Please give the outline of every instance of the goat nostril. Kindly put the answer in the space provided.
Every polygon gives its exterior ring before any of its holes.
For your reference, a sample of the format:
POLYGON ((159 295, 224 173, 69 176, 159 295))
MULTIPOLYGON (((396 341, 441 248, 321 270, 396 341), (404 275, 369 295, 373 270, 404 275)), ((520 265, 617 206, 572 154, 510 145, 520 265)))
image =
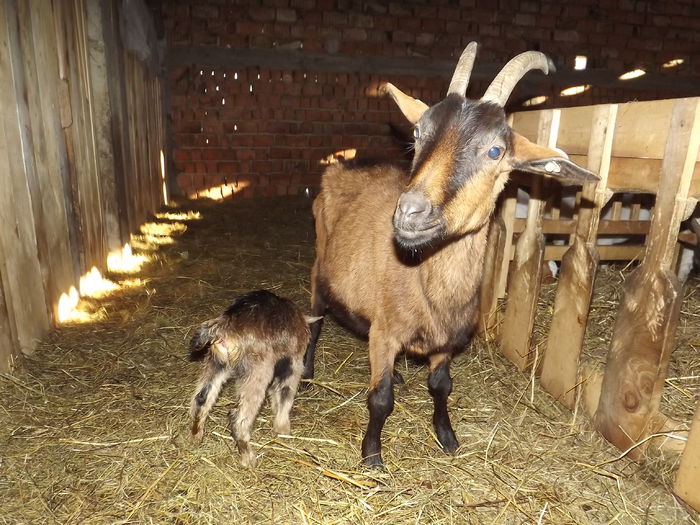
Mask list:
POLYGON ((413 193, 404 193, 400 198, 398 204, 399 210, 403 215, 412 219, 418 219, 429 215, 431 209, 431 205, 428 199, 419 194, 413 193))

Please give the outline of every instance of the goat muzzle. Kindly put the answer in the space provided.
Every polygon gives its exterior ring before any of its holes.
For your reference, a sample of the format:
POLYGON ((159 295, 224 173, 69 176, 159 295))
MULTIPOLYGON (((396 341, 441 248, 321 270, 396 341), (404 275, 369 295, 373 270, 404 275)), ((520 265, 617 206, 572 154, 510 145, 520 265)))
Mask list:
POLYGON ((442 228, 441 222, 434 212, 435 210, 428 198, 419 192, 409 191, 402 194, 398 200, 393 219, 394 232, 396 240, 404 247, 415 248, 430 242, 440 235, 442 228))

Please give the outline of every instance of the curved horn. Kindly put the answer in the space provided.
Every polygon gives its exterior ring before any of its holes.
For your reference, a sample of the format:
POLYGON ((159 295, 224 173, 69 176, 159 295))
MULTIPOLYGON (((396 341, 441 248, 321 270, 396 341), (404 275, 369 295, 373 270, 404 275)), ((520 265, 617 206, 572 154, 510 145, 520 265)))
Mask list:
POLYGON ((462 53, 460 57, 449 86, 448 91, 448 95, 454 93, 464 96, 467 88, 473 66, 475 59, 478 46, 476 42, 472 41, 467 46, 462 53))
POLYGON ((494 102, 503 107, 518 81, 528 72, 534 69, 538 69, 547 74, 551 71, 555 70, 554 66, 550 59, 543 53, 536 51, 527 51, 516 56, 509 61, 498 74, 489 87, 481 100, 494 102))

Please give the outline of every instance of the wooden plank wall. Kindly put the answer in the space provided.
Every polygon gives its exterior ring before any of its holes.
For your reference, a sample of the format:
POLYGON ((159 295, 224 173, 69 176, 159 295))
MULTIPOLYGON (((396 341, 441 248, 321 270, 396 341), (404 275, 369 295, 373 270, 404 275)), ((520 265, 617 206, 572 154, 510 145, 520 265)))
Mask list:
MULTIPOLYGON (((640 460, 651 437, 666 430, 669 420, 658 411, 683 296, 676 269, 680 223, 692 213, 700 197, 700 97, 661 101, 550 110, 517 114, 512 117, 512 128, 530 139, 562 148, 577 162, 602 175, 599 182, 586 185, 575 200, 589 203, 572 218, 561 220, 559 211, 550 203, 560 190, 542 194, 538 183, 529 188, 533 195, 528 218, 519 224, 515 216, 514 191, 509 192, 491 231, 491 243, 500 249, 490 251, 486 264, 484 289, 481 321, 481 332, 499 339, 502 352, 521 370, 534 366, 543 388, 564 404, 573 409, 579 392, 583 407, 599 431, 632 458, 640 460), (600 259, 629 259, 636 257, 642 262, 626 280, 604 369, 600 371, 582 370, 579 360, 597 266, 600 259), (563 258, 545 354, 537 355, 530 342, 535 311, 526 307, 538 299, 542 261, 563 258), (621 218, 622 200, 610 207, 612 217, 603 221, 600 215, 605 203, 621 193, 649 193, 655 205, 649 221, 639 221, 640 204, 633 204, 627 221, 621 218), (631 250, 618 246, 603 246, 595 241, 600 234, 640 234, 644 240, 631 250), (542 235, 548 233, 566 234, 568 242, 561 246, 543 246, 542 235), (542 135, 543 123, 551 121, 553 110, 559 117, 558 133, 548 137, 542 135), (550 210, 547 221, 535 220, 548 198, 550 210), (500 313, 496 298, 506 296, 505 313, 500 313), (522 250, 526 243, 539 249, 522 250)), ((700 484, 697 415, 675 484, 675 491, 698 509, 697 488, 700 484)), ((697 244, 696 235, 688 231, 685 236, 697 244)))
POLYGON ((0 169, 4 190, 0 194, 0 371, 11 370, 22 354, 31 354, 36 342, 56 322, 58 300, 92 268, 105 269, 107 254, 128 242, 129 234, 161 205, 163 199, 160 157, 164 139, 160 77, 124 48, 119 32, 119 0, 1 0, 0 5, 0 143, 0 169))

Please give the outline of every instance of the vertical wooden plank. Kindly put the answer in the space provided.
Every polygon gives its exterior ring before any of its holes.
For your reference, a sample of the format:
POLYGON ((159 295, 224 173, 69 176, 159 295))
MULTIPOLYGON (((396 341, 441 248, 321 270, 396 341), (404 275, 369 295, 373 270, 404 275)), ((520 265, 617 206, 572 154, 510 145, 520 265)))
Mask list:
MULTIPOLYGON (((11 312, 8 308, 7 300, 5 296, 3 278, 6 273, 2 259, 0 259, 0 372, 4 373, 11 372, 14 367, 15 360, 18 353, 19 345, 16 336, 15 324, 14 320, 10 318, 11 312)), ((0 254, 4 253, 0 248, 0 254)))
POLYGON ((695 415, 690 430, 687 442, 680 463, 676 476, 674 487, 674 492, 697 511, 700 511, 700 402, 696 408, 695 415))
MULTIPOLYGON (((625 283, 619 312, 616 320, 604 376, 600 399, 594 424, 606 438, 621 449, 627 449, 655 430, 659 423, 658 408, 682 300, 682 288, 671 267, 680 222, 685 211, 687 197, 700 144, 700 98, 679 100, 675 102, 662 165, 658 191, 645 256, 641 265, 625 283)), ((643 455, 644 443, 630 451, 630 457, 637 459, 643 455)))
MULTIPOLYGON (((32 353, 37 338, 41 337, 49 327, 49 320, 41 269, 38 259, 38 251, 27 170, 34 169, 26 134, 29 127, 26 115, 20 112, 18 86, 24 85, 21 52, 18 36, 17 5, 15 0, 0 3, 0 91, 3 95, 0 99, 0 171, 3 175, 4 188, 0 193, 0 252, 3 256, 2 283, 6 308, 12 313, 7 317, 15 324, 14 328, 20 348, 25 353, 32 353)), ((20 349, 16 348, 3 355, 4 366, 8 366, 8 359, 20 349)))
POLYGON ((105 43, 104 49, 106 54, 107 74, 108 78, 119 78, 119 82, 111 83, 109 90, 109 103, 112 110, 111 127, 112 149, 113 154, 115 194, 120 236, 119 243, 123 245, 128 242, 131 229, 130 221, 131 211, 130 201, 127 197, 128 179, 127 160, 129 156, 127 139, 128 133, 126 114, 127 110, 126 93, 126 77, 124 67, 124 53, 119 35, 119 18, 117 4, 114 0, 103 0, 102 5, 103 32, 105 43))
POLYGON ((588 154, 588 169, 599 174, 600 182, 584 185, 582 192, 582 205, 579 209, 577 227, 573 243, 563 256, 546 351, 542 362, 541 385, 552 395, 570 408, 574 406, 580 352, 582 347, 598 262, 598 256, 595 245, 601 210, 605 203, 607 179, 609 171, 617 111, 617 105, 597 106, 593 116, 588 154))
POLYGON ((66 192, 66 154, 60 115, 57 109, 61 103, 57 87, 59 74, 52 7, 50 0, 19 3, 20 33, 24 58, 25 83, 23 91, 27 100, 23 102, 29 117, 35 172, 34 189, 31 194, 36 226, 40 262, 45 282, 45 292, 55 319, 59 296, 77 281, 79 275, 72 256, 71 227, 65 204, 66 192))
POLYGON ((497 272, 495 282, 496 288, 496 298, 501 298, 505 297, 508 277, 514 241, 513 240, 514 233, 513 228, 515 219, 517 203, 517 187, 512 183, 506 190, 504 201, 500 216, 504 227, 504 239, 503 255, 500 260, 500 267, 497 272))
MULTIPOLYGON (((544 203, 541 199, 542 180, 537 176, 533 182, 526 226, 525 230, 518 240, 511 272, 506 309, 500 343, 501 352, 522 371, 529 365, 530 345, 542 275, 542 264, 545 246, 541 225, 544 203)), ((555 147, 560 114, 559 110, 541 111, 537 143, 555 147)))
POLYGON ((93 112, 95 158, 103 212, 105 243, 108 251, 117 250, 122 246, 117 201, 117 193, 112 135, 112 110, 109 93, 110 85, 115 82, 108 77, 107 55, 105 47, 103 12, 103 2, 92 2, 85 3, 86 48, 87 54, 91 105, 93 112))
POLYGON ((103 266, 107 251, 105 239, 103 209, 96 155, 93 113, 86 37, 84 1, 80 0, 72 0, 62 7, 60 25, 66 42, 67 64, 67 76, 72 114, 71 124, 66 130, 66 138, 68 157, 73 173, 73 195, 74 207, 78 220, 81 243, 81 273, 85 272, 93 266, 103 266))
POLYGON ((502 258, 506 257, 505 247, 506 243, 506 227, 500 214, 491 222, 486 249, 483 278, 480 295, 480 316, 478 324, 479 336, 491 340, 495 338, 495 331, 497 327, 497 284, 500 278, 500 270, 502 266, 502 258))

